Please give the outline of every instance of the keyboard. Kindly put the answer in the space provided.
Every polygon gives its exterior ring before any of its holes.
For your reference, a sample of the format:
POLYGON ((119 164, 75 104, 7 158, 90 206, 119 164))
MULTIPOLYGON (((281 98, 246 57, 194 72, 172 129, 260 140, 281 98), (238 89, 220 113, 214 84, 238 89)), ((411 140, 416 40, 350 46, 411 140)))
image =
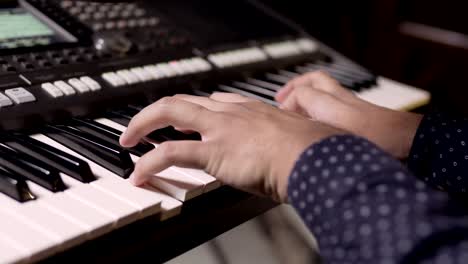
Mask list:
MULTIPOLYGON (((0 55, 0 199, 0 263, 35 262, 69 250, 150 217, 155 222, 170 221, 184 215, 184 204, 205 197, 226 187, 214 177, 200 170, 172 167, 156 175, 144 187, 133 187, 127 180, 140 156, 157 148, 160 143, 172 140, 200 140, 199 134, 184 134, 170 127, 151 132, 143 142, 131 149, 122 149, 117 141, 133 116, 145 107, 163 96, 184 93, 208 97, 214 92, 237 93, 277 107, 274 96, 286 83, 299 75, 318 70, 326 72, 362 99, 392 109, 409 110, 428 103, 431 97, 428 92, 379 76, 348 60, 306 34, 290 31, 284 36, 278 28, 270 36, 260 36, 254 41, 231 41, 228 46, 221 37, 224 31, 220 29, 220 38, 224 43, 213 44, 213 39, 202 43, 190 30, 182 29, 186 23, 175 26, 167 21, 177 21, 173 14, 174 2, 141 7, 134 3, 118 4, 118 8, 104 4, 67 1, 33 1, 24 1, 13 11, 8 7, 9 15, 32 15, 58 33, 66 29, 68 33, 63 36, 36 37, 28 42, 28 38, 15 35, 14 41, 0 40, 0 55), (125 35, 121 49, 99 50, 113 33, 129 30, 143 33, 136 36, 125 35), (148 31, 162 38, 149 45, 139 42, 148 37, 148 31), (52 21, 62 21, 66 28, 58 28, 61 23, 52 21), (74 36, 75 42, 68 35, 74 36)), ((192 21, 198 21, 196 14, 188 13, 192 21)), ((175 7, 191 6, 180 3, 175 7)))

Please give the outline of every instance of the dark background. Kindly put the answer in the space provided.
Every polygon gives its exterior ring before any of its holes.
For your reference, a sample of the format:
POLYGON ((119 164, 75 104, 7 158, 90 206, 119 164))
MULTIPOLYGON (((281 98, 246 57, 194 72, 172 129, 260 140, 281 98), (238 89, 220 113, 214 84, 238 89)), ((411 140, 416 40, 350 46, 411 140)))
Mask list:
POLYGON ((315 37, 352 59, 381 75, 431 91, 433 95, 433 105, 446 111, 451 111, 468 116, 468 1, 446 0, 442 1, 426 0, 370 0, 348 1, 343 0, 313 1, 290 0, 286 1, 262 0, 276 10, 292 19, 305 28, 315 37))

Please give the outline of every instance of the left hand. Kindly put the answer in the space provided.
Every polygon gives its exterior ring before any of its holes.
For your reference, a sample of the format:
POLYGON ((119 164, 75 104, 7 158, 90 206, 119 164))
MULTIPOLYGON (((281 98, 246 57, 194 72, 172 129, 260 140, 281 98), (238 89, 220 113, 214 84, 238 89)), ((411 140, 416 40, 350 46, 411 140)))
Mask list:
POLYGON ((169 126, 173 126, 180 130, 196 131, 202 135, 202 141, 177 141, 165 142, 156 149, 143 156, 137 163, 131 179, 136 185, 141 185, 151 176, 171 166, 187 167, 202 169, 225 183, 249 192, 265 195, 280 201, 286 201, 288 178, 298 156, 310 145, 327 137, 345 132, 308 119, 298 114, 284 111, 239 95, 218 93, 209 98, 184 95, 164 98, 146 108, 133 118, 120 141, 123 147, 133 147, 137 142, 152 131, 169 126))

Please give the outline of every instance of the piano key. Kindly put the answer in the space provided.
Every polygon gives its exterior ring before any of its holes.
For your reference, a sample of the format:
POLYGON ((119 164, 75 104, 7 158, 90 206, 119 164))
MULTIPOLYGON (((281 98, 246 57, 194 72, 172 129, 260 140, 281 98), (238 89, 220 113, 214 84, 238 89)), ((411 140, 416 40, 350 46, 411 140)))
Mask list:
POLYGON ((60 177, 59 173, 56 169, 52 168, 46 164, 30 156, 23 153, 17 152, 5 146, 0 144, 0 165, 15 173, 36 183, 44 187, 53 192, 63 191, 67 188, 60 177))
POLYGON ((101 190, 116 198, 133 206, 138 209, 140 214, 140 218, 142 218, 159 213, 161 210, 161 205, 164 200, 163 196, 157 192, 147 190, 142 188, 136 187, 127 182, 113 179, 109 178, 104 178, 100 180, 92 183, 91 185, 96 188, 101 190))
POLYGON ((56 248, 57 242, 53 239, 45 234, 36 230, 30 226, 22 224, 21 221, 2 211, 0 211, 0 219, 2 219, 0 229, 0 234, 3 238, 12 243, 12 245, 19 247, 30 257, 34 256, 33 260, 32 258, 28 259, 30 261, 38 260, 46 255, 56 252, 56 248))
MULTIPOLYGON (((363 69, 359 69, 352 66, 338 63, 328 63, 321 61, 317 61, 313 63, 316 65, 322 66, 339 71, 345 73, 347 73, 353 76, 359 76, 359 78, 371 80, 375 82, 376 78, 376 76, 367 71, 363 69)), ((310 64, 305 64, 308 65, 310 64)))
POLYGON ((21 260, 28 257, 27 254, 16 247, 10 242, 5 239, 0 238, 0 252, 3 254, 0 254, 0 263, 16 263, 21 260))
POLYGON ((113 219, 115 227, 120 227, 126 225, 139 219, 140 210, 110 195, 95 188, 83 184, 79 186, 73 187, 66 191, 65 193, 73 198, 86 204, 105 214, 113 219))
POLYGON ((277 106, 279 104, 278 103, 270 99, 264 98, 266 97, 259 96, 250 92, 247 92, 240 89, 225 85, 218 85, 217 88, 217 90, 224 92, 233 93, 235 93, 251 98, 264 102, 271 105, 277 106))
POLYGON ((0 192, 20 202, 24 202, 34 200, 35 196, 33 194, 30 190, 27 183, 20 176, 6 170, 0 167, 0 192))
POLYGON ((68 80, 68 84, 70 85, 76 90, 80 93, 86 93, 91 91, 91 88, 90 88, 84 83, 78 79, 77 78, 73 78, 68 80))
MULTIPOLYGON (((75 118, 71 121, 70 125, 83 131, 99 138, 117 146, 120 146, 119 139, 122 133, 119 131, 89 119, 79 119, 75 118)), ((148 143, 142 142, 133 147, 126 149, 131 153, 138 156, 141 156, 154 149, 154 146, 148 143)))
POLYGON ((208 174, 201 170, 191 169, 188 168, 172 167, 174 171, 176 171, 184 174, 194 178, 198 180, 202 183, 204 184, 204 188, 203 192, 205 193, 209 192, 218 188, 222 185, 220 181, 219 181, 214 177, 208 174))
POLYGON ((297 68, 296 66, 296 71, 302 74, 303 74, 318 70, 321 70, 327 73, 339 82, 344 86, 356 91, 359 91, 361 87, 365 88, 368 87, 368 82, 354 78, 353 78, 348 75, 344 74, 332 69, 328 69, 319 67, 313 67, 309 66, 305 67, 298 66, 297 68))
POLYGON ((260 96, 267 98, 271 100, 274 100, 276 93, 270 90, 250 84, 243 82, 234 81, 232 84, 234 86, 243 90, 254 93, 260 96))
MULTIPOLYGON (((38 140, 43 142, 63 151, 75 156, 88 162, 94 175, 99 179, 91 183, 91 186, 94 186, 111 194, 119 198, 124 201, 132 200, 131 204, 139 203, 137 204, 145 209, 141 210, 142 217, 151 213, 156 212, 159 205, 162 209, 161 218, 166 219, 177 214, 180 210, 182 203, 175 199, 155 189, 144 189, 132 186, 130 183, 122 179, 105 168, 100 166, 99 165, 76 152, 43 135, 34 135, 33 137, 38 140), (143 198, 132 199, 132 195, 129 195, 129 192, 140 192, 139 196, 145 197, 146 201, 142 201, 143 198), (128 191, 123 191, 122 189, 125 184, 128 188, 128 191)), ((107 119, 98 119, 116 129, 119 129, 119 125, 107 119)))
MULTIPOLYGON (((35 201, 24 204, 17 203, 3 196, 0 196, 0 202, 2 206, 0 210, 7 214, 11 215, 11 217, 17 218, 22 224, 27 225, 34 229, 51 237, 60 244, 60 251, 69 248, 87 240, 87 231, 74 223, 46 209, 38 204, 42 202, 39 199, 35 201)), ((44 194, 41 190, 40 195, 44 194)))
POLYGON ((88 76, 84 76, 80 78, 80 82, 81 81, 86 85, 93 91, 97 91, 101 89, 102 89, 101 85, 96 81, 90 77, 88 76))
POLYGON ((66 126, 53 126, 49 125, 44 129, 45 135, 61 143, 91 159, 102 166, 107 168, 121 177, 128 178, 133 171, 134 167, 133 163, 127 150, 110 144, 105 141, 76 129, 66 126))
POLYGON ((272 83, 257 79, 253 78, 247 78, 246 82, 251 84, 269 89, 273 91, 277 91, 281 90, 283 86, 272 83))
MULTIPOLYGON (((167 192, 172 195, 175 192, 183 194, 183 195, 179 195, 178 199, 182 199, 184 195, 191 199, 193 194, 198 195, 200 194, 198 189, 202 187, 202 192, 206 192, 214 189, 220 186, 220 183, 213 177, 209 175, 202 171, 189 169, 185 169, 176 167, 172 167, 162 173, 162 177, 158 180, 153 181, 158 188, 163 190, 167 192), (171 186, 166 186, 168 182, 162 179, 170 177, 174 179, 179 181, 181 183, 173 182, 171 183, 177 186, 169 187, 171 186), (192 194, 188 193, 188 197, 184 190, 188 188, 188 187, 193 189, 192 194), (193 178, 191 180, 183 176, 187 176, 193 178), (193 179, 199 182, 194 184, 193 179), (175 172, 175 175, 171 175, 172 172, 175 172)), ((122 131, 123 131, 127 128, 108 119, 102 118, 95 120, 98 122, 122 131)), ((138 157, 135 157, 133 161, 138 162, 138 157)), ((153 144, 157 147, 158 145, 157 143, 153 144)))
POLYGON ((278 74, 272 73, 267 73, 263 76, 265 77, 260 79, 265 79, 265 81, 269 81, 274 82, 281 85, 284 85, 290 81, 291 79, 290 77, 286 77, 278 74))
POLYGON ((39 205, 72 222, 87 230, 89 237, 92 238, 102 235, 111 231, 114 225, 114 219, 111 217, 79 201, 64 193, 60 193, 53 196, 49 196, 41 199, 39 205))
POLYGON ((87 183, 95 180, 95 178, 86 162, 66 153, 49 146, 41 142, 24 135, 16 134, 8 134, 5 144, 19 151, 21 151, 37 158, 64 173, 71 176, 80 181, 87 183))

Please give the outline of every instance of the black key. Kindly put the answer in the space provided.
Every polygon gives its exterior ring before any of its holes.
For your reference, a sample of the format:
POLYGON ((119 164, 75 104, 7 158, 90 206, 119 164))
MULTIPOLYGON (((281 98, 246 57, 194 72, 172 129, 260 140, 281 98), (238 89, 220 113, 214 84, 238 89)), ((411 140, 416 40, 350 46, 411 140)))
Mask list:
POLYGON ((96 179, 91 170, 87 162, 76 157, 30 137, 25 135, 15 134, 7 135, 4 143, 12 148, 32 156, 68 175, 82 182, 87 183, 94 181, 96 179))
POLYGON ((359 81, 345 75, 339 73, 331 69, 327 69, 317 68, 312 66, 308 66, 304 67, 298 66, 295 70, 300 73, 303 74, 313 71, 317 70, 321 70, 327 73, 332 77, 338 81, 342 85, 350 89, 358 91, 360 90, 360 87, 364 85, 364 83, 360 83, 359 81))
MULTIPOLYGON (((79 119, 75 118, 68 124, 76 128, 110 143, 116 146, 120 146, 119 140, 122 132, 107 126, 95 121, 88 119, 79 119)), ((154 145, 145 142, 141 142, 134 147, 128 149, 129 152, 133 154, 138 156, 142 156, 155 148, 154 145)))
POLYGON ((20 202, 24 202, 36 199, 36 198, 30 190, 25 180, 20 176, 12 172, 0 167, 0 191, 6 195, 20 202))
POLYGON ((201 135, 197 133, 191 133, 189 134, 181 132, 177 130, 171 126, 165 128, 157 130, 151 133, 150 137, 158 138, 164 140, 160 142, 167 141, 183 140, 200 141, 201 139, 201 135))
POLYGON ((276 92, 254 85, 248 83, 235 81, 235 82, 232 83, 232 86, 255 94, 259 96, 264 97, 266 98, 274 101, 275 99, 276 92))
POLYGON ((245 91, 241 89, 234 87, 226 85, 219 85, 217 88, 217 90, 223 92, 234 93, 238 94, 254 99, 258 100, 271 105, 276 106, 279 104, 273 100, 258 95, 251 92, 245 91))
POLYGON ((250 84, 262 87, 273 91, 276 92, 282 89, 283 87, 284 86, 280 85, 265 81, 254 78, 247 78, 246 82, 250 84))
POLYGON ((129 152, 121 147, 117 147, 99 138, 72 127, 61 125, 48 125, 44 130, 45 135, 89 159, 120 176, 127 179, 134 170, 134 165, 131 159, 129 152))
POLYGON ((108 111, 107 113, 106 111, 105 117, 123 126, 128 127, 129 124, 132 118, 127 116, 129 115, 125 115, 115 111, 108 111))
POLYGON ((0 144, 0 165, 15 173, 24 177, 53 192, 64 191, 66 187, 59 174, 59 171, 55 169, 29 155, 14 150, 4 145, 0 144))
MULTIPOLYGON (((146 136, 149 140, 157 142, 164 142, 170 140, 201 140, 201 136, 197 133, 191 134, 186 134, 176 130, 171 127, 160 129, 151 133, 146 136)), ((107 112, 107 118, 123 126, 127 127, 130 122, 131 118, 136 111, 129 111, 126 109, 122 109, 120 110, 115 110, 107 112)))

